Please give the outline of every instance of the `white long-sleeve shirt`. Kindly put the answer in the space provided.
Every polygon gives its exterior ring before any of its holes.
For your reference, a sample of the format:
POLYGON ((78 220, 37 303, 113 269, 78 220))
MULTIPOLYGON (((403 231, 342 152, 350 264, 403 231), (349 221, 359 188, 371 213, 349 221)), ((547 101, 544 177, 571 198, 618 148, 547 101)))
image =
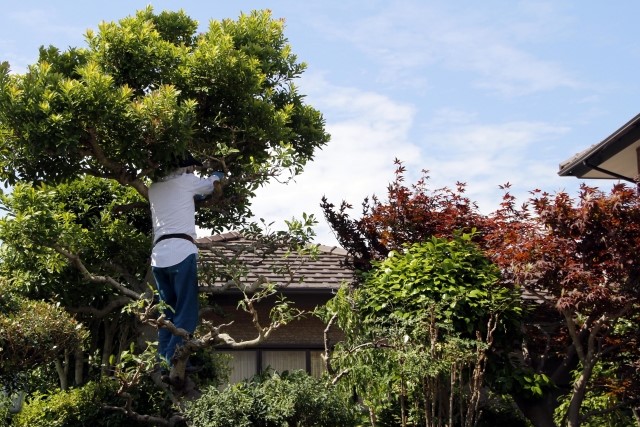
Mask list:
MULTIPOLYGON (((195 215, 195 207, 194 196, 211 194, 214 189, 213 184, 220 179, 216 176, 205 178, 196 177, 193 173, 184 173, 151 184, 148 192, 151 209, 154 241, 164 235, 182 233, 196 238, 195 215)), ((181 238, 169 238, 161 241, 153 247, 151 257, 151 265, 157 267, 167 267, 178 264, 191 254, 197 254, 197 247, 189 241, 181 238)))

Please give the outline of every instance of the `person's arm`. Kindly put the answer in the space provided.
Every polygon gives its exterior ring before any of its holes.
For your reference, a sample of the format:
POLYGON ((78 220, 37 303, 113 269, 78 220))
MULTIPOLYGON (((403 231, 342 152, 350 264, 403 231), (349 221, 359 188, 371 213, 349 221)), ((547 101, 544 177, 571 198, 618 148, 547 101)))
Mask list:
POLYGON ((213 194, 219 194, 221 191, 221 186, 220 182, 224 177, 224 172, 214 172, 210 177, 206 178, 198 178, 197 187, 194 197, 196 201, 206 200, 213 194))

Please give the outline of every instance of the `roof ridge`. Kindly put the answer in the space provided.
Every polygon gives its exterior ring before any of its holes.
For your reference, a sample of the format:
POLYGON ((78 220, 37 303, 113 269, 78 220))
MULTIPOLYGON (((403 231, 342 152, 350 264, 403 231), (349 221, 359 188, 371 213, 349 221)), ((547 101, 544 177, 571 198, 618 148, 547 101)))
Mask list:
POLYGON ((203 244, 215 242, 223 242, 237 240, 243 238, 242 234, 237 231, 228 231, 230 232, 221 233, 213 235, 208 236, 198 237, 196 240, 197 243, 201 243, 203 244))
MULTIPOLYGON (((237 240, 246 239, 242 233, 238 231, 228 231, 230 232, 221 233, 197 238, 196 242, 200 244, 228 242, 237 240)), ((311 244, 311 246, 316 246, 319 251, 329 254, 343 256, 347 256, 348 252, 344 248, 337 246, 331 246, 315 243, 311 244)))

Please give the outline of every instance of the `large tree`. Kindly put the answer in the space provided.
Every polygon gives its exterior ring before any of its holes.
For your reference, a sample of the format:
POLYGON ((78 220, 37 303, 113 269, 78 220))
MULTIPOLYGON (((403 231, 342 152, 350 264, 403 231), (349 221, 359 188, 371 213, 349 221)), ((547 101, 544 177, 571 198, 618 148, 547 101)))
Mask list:
POLYGON ((206 163, 210 170, 229 172, 233 178, 227 182, 226 197, 215 202, 217 216, 200 212, 201 225, 224 225, 244 217, 252 191, 273 176, 287 172, 298 173, 316 150, 328 141, 321 113, 304 103, 294 83, 305 69, 305 64, 298 61, 284 35, 284 21, 272 19, 268 11, 254 12, 236 20, 211 21, 206 31, 198 32, 198 23, 182 12, 164 12, 157 14, 149 7, 117 22, 102 22, 96 31, 86 32, 86 47, 61 51, 55 47, 41 48, 39 60, 23 74, 12 74, 7 62, 0 69, 0 177, 11 184, 18 182, 59 182, 88 175, 111 179, 134 188, 146 198, 146 183, 172 159, 187 149, 206 163))
MULTIPOLYGON (((147 194, 148 183, 164 172, 165 165, 188 151, 205 163, 204 173, 224 171, 223 189, 212 198, 198 203, 197 225, 216 231, 246 224, 254 191, 270 179, 285 180, 300 173, 315 151, 328 142, 322 115, 306 103, 293 82, 302 75, 306 65, 298 60, 284 34, 284 20, 273 19, 268 10, 243 14, 236 20, 211 21, 204 29, 182 11, 156 13, 149 7, 117 22, 104 22, 86 33, 86 46, 64 50, 51 46, 41 48, 38 61, 23 74, 11 73, 9 63, 0 64, 0 178, 14 188, 2 201, 8 213, 1 225, 3 274, 11 278, 12 292, 60 304, 88 325, 92 334, 85 351, 99 350, 103 366, 112 366, 109 354, 120 354, 139 337, 134 315, 153 326, 170 328, 174 333, 184 333, 158 316, 149 293, 148 249, 151 241, 147 194)), ((210 344, 237 344, 214 326, 206 336, 188 342, 187 351, 171 372, 183 380, 187 353, 210 344)), ((300 244, 308 234, 299 231, 294 237, 282 233, 265 240, 261 250, 265 253, 277 243, 300 244)), ((246 296, 247 306, 274 292, 266 283, 263 290, 246 296)), ((258 340, 269 334, 270 325, 256 331, 258 340)), ((78 377, 82 377, 82 360, 76 361, 78 377)), ((127 380, 132 387, 138 374, 136 370, 127 380)), ((288 316, 282 315, 276 326, 283 324, 288 316)), ((292 221, 298 231, 308 229, 292 221)), ((136 417, 129 406, 124 411, 136 417)))
POLYGON ((348 202, 337 207, 326 200, 322 201, 325 215, 336 232, 340 242, 353 256, 353 265, 357 270, 368 271, 376 260, 384 259, 391 250, 398 250, 403 244, 427 241, 434 236, 452 238, 456 232, 476 229, 475 240, 501 271, 501 280, 507 285, 520 287, 532 310, 523 323, 523 340, 519 348, 503 349, 520 355, 512 373, 504 372, 494 378, 493 386, 504 392, 510 392, 527 417, 537 426, 554 426, 553 413, 559 396, 568 395, 565 418, 569 425, 576 426, 587 416, 595 416, 599 411, 582 408, 586 394, 591 392, 612 397, 604 411, 635 408, 638 404, 637 331, 631 326, 638 317, 638 268, 636 249, 640 243, 639 223, 640 199, 635 190, 621 185, 615 185, 609 194, 584 186, 575 201, 563 192, 553 195, 535 191, 527 202, 517 207, 515 198, 507 192, 499 209, 490 214, 483 214, 464 194, 464 184, 458 184, 456 189, 429 189, 426 173, 414 186, 404 184, 404 167, 397 161, 396 180, 389 185, 387 199, 364 200, 362 217, 352 220, 348 202), (615 373, 607 377, 593 375, 594 371, 615 373), (554 386, 545 386, 547 377, 554 386))

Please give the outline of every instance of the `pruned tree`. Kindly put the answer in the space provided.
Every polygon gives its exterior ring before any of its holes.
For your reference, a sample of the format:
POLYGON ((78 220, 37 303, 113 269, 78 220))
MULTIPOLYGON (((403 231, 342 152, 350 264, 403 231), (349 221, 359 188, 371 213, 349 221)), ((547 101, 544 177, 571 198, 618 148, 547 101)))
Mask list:
MULTIPOLYGON (((246 224, 254 191, 272 178, 284 182, 300 173, 313 154, 329 140, 321 113, 305 103, 294 82, 306 67, 294 54, 284 34, 284 20, 273 19, 269 11, 256 11, 233 20, 211 21, 204 30, 182 11, 155 13, 151 6, 117 22, 102 22, 96 30, 86 31, 86 46, 62 51, 52 46, 41 48, 38 61, 23 74, 11 73, 9 63, 0 65, 0 177, 13 188, 1 201, 7 214, 0 225, 3 247, 1 271, 15 281, 17 293, 60 304, 89 327, 92 336, 87 351, 99 351, 103 374, 112 369, 111 354, 120 354, 141 336, 139 320, 157 327, 176 328, 160 316, 149 286, 148 257, 151 239, 147 195, 147 185, 164 172, 165 165, 188 150, 205 163, 204 174, 214 171, 226 172, 221 191, 210 199, 198 202, 197 225, 217 231, 246 224)), ((293 238, 285 233, 274 239, 295 249, 304 246, 309 237, 308 227, 314 220, 308 217, 304 227, 293 221, 293 238)), ((229 341, 214 324, 209 340, 189 342, 185 347, 229 341)), ((188 350, 172 368, 172 376, 183 380, 188 350)), ((270 326, 268 319, 255 334, 262 339, 270 326)), ((86 364, 86 354, 69 363, 86 364)), ((260 298, 260 288, 246 298, 260 298)))

